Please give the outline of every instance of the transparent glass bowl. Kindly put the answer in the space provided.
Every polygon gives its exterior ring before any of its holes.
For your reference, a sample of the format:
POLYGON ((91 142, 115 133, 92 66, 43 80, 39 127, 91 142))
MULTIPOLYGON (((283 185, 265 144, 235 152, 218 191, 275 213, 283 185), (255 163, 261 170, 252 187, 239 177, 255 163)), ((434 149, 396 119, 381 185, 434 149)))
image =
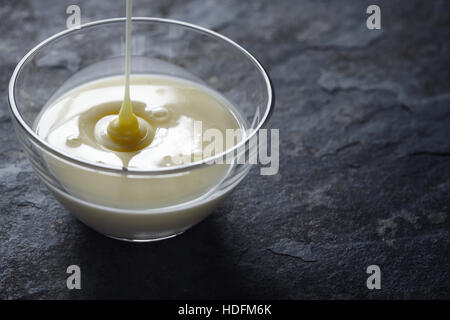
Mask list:
POLYGON ((9 102, 16 133, 26 152, 35 171, 60 202, 85 224, 107 236, 128 241, 151 241, 164 239, 180 234, 209 215, 248 173, 250 164, 237 164, 237 157, 248 156, 255 151, 249 145, 249 141, 260 129, 265 127, 273 108, 273 90, 270 79, 261 64, 242 47, 225 37, 212 31, 188 23, 158 18, 133 18, 132 53, 131 74, 156 74, 179 77, 198 82, 215 90, 225 97, 234 106, 247 133, 246 138, 233 148, 215 156, 215 159, 232 159, 231 164, 211 164, 211 159, 185 165, 149 171, 109 166, 74 158, 55 149, 34 132, 35 121, 42 109, 64 93, 85 82, 108 76, 124 74, 125 17, 99 21, 83 25, 78 29, 70 29, 54 35, 33 48, 18 64, 12 76, 9 87, 9 102), (136 192, 125 194, 120 187, 124 181, 135 188, 136 192), (191 192, 193 188, 201 191, 201 197, 191 192), (206 175, 213 178, 204 179, 206 175))

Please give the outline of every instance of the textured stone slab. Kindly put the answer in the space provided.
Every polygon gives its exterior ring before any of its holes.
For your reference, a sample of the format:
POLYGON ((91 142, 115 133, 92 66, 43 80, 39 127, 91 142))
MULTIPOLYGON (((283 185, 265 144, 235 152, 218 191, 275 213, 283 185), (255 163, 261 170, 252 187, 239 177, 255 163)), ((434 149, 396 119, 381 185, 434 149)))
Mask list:
MULTIPOLYGON (((239 42, 257 56, 268 69, 275 86, 277 99, 271 125, 280 129, 280 174, 262 177, 255 168, 240 186, 212 216, 182 236, 159 243, 137 245, 115 241, 94 233, 69 215, 38 180, 15 137, 7 110, 6 87, 15 64, 35 44, 65 27, 65 1, 5 1, 0 6, 0 90, 4 93, 0 103, 0 298, 308 298, 450 298, 450 195, 450 26, 448 1, 377 1, 382 10, 382 31, 370 31, 365 28, 365 10, 370 3, 365 1, 319 1, 315 0, 251 1, 135 1, 135 15, 176 18, 214 29, 239 42), (383 268, 382 291, 369 291, 366 287, 366 266, 376 264, 383 268), (69 264, 79 264, 82 270, 82 291, 67 291, 65 270, 69 264)), ((83 22, 123 15, 124 7, 121 1, 83 1, 76 2, 82 7, 83 22)), ((61 64, 77 63, 76 58, 61 64)))

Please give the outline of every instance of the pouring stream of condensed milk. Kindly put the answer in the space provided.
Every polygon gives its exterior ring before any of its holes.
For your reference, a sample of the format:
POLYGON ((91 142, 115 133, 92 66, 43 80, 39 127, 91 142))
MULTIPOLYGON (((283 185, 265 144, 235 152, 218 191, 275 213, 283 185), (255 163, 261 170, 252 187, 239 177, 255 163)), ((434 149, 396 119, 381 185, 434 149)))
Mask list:
POLYGON ((218 130, 220 136, 225 137, 227 129, 236 129, 241 127, 231 104, 218 93, 199 83, 181 78, 156 74, 138 74, 130 75, 132 7, 132 0, 127 0, 125 72, 125 82, 123 76, 102 77, 78 86, 58 97, 45 107, 36 122, 36 132, 51 145, 72 156, 102 164, 146 170, 179 165, 179 159, 184 159, 187 163, 195 161, 199 155, 204 159, 223 151, 223 148, 210 150, 210 141, 204 141, 204 133, 209 129, 218 130), (194 123, 201 123, 201 130, 194 130, 194 123))
POLYGON ((126 5, 126 44, 125 67, 125 90, 123 102, 118 116, 114 116, 108 125, 105 132, 104 128, 100 136, 103 144, 108 148, 117 151, 123 151, 127 152, 140 150, 150 144, 153 138, 152 127, 148 122, 134 114, 130 94, 130 77, 131 43, 131 28, 132 6, 132 0, 127 0, 126 5))

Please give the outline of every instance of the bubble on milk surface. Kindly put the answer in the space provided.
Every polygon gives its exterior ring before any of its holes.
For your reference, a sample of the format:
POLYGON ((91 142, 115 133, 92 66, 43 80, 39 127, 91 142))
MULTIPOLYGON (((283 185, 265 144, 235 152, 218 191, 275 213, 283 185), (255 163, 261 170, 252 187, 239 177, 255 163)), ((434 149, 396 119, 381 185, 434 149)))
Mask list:
POLYGON ((82 144, 82 140, 80 136, 76 135, 69 135, 66 139, 66 144, 70 147, 78 147, 82 144))
POLYGON ((169 119, 170 113, 168 109, 164 107, 158 107, 154 109, 153 109, 151 113, 151 117, 156 121, 160 122, 165 121, 169 119))

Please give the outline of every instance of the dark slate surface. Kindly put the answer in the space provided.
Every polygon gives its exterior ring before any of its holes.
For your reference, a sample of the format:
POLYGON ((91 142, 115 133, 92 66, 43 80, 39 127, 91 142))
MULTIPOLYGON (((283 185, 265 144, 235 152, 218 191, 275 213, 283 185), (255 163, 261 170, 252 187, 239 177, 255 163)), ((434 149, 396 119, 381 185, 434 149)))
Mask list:
POLYGON ((23 1, 3 0, 0 5, 0 87, 2 94, 0 106, 0 298, 293 298, 450 298, 450 195, 450 27, 448 1, 305 1, 180 1, 135 1, 135 16, 156 16, 180 19, 219 31, 240 43, 256 55, 268 69, 273 79, 277 95, 277 108, 272 117, 272 127, 280 129, 281 146, 280 173, 274 176, 260 176, 255 168, 226 202, 209 218, 185 234, 172 240, 150 244, 122 243, 99 235, 75 220, 50 194, 33 172, 13 133, 6 98, 7 85, 15 64, 35 44, 65 27, 65 7, 77 2, 82 8, 83 22, 123 15, 123 1, 23 1), (373 2, 381 6, 382 31, 370 31, 365 28, 366 7, 373 2), (366 266, 377 263, 382 269, 382 291, 369 291, 366 287, 366 266), (67 291, 65 270, 69 264, 79 264, 82 270, 82 290, 67 291))

